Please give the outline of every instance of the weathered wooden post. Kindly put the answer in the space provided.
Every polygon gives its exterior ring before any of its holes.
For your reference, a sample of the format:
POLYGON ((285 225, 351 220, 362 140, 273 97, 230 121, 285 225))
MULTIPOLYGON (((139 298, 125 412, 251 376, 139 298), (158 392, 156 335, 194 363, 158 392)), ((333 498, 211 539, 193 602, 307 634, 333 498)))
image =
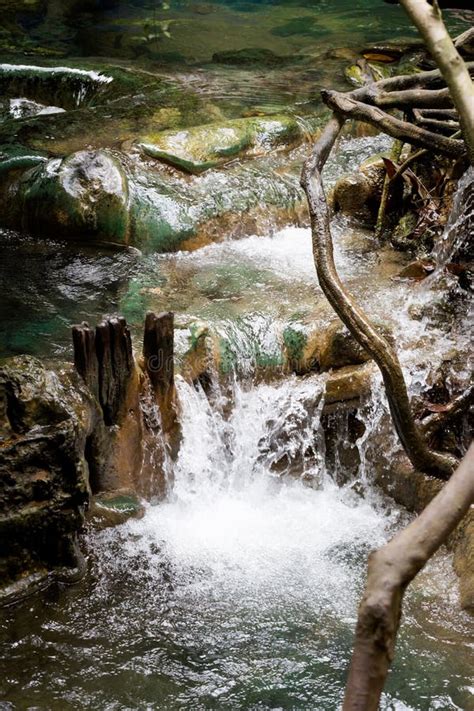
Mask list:
POLYGON ((174 402, 175 391, 174 384, 174 314, 170 312, 164 312, 156 315, 152 312, 147 312, 145 321, 143 346, 144 368, 149 378, 158 404, 160 408, 162 423, 164 432, 168 433, 175 429, 176 417, 174 402))
POLYGON ((72 331, 74 350, 74 366, 100 404, 105 424, 110 426, 119 422, 122 408, 127 396, 128 390, 134 367, 134 363, 130 331, 123 317, 111 317, 103 320, 94 330, 85 322, 79 326, 73 326, 72 331))

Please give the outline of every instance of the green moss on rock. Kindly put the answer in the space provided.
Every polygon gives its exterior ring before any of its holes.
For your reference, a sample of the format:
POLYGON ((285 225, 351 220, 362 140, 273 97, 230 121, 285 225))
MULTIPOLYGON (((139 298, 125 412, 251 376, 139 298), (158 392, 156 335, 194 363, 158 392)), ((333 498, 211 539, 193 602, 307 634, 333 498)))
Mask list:
POLYGON ((302 131, 296 119, 290 116, 279 115, 270 117, 252 117, 194 127, 177 131, 167 131, 146 136, 140 141, 140 147, 147 155, 158 159, 186 172, 197 174, 226 162, 230 159, 247 153, 260 154, 279 148, 290 146, 302 138, 302 131))

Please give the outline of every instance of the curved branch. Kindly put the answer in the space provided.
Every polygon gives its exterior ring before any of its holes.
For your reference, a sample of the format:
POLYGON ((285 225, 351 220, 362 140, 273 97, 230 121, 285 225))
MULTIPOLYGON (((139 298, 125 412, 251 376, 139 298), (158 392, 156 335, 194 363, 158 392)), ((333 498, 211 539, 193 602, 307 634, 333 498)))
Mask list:
POLYGON ((440 70, 450 91, 455 106, 459 114, 463 135, 467 146, 471 164, 474 164, 474 87, 467 67, 452 41, 443 22, 440 8, 435 1, 432 6, 425 0, 401 0, 401 4, 420 33, 430 53, 440 70))
POLYGON ((474 501, 474 444, 472 444, 465 457, 446 485, 417 518, 384 546, 369 556, 366 588, 359 610, 354 649, 347 682, 343 711, 377 711, 384 684, 393 656, 396 637, 400 622, 402 602, 405 589, 458 524, 467 512, 474 501))
POLYGON ((321 178, 321 170, 344 123, 344 119, 340 114, 335 114, 314 146, 312 154, 305 164, 302 172, 301 183, 307 197, 311 220, 313 254, 319 283, 330 304, 357 341, 369 354, 377 364, 382 374, 396 431, 407 454, 414 467, 443 479, 448 479, 454 468, 453 458, 429 450, 422 435, 416 426, 411 409, 404 377, 397 355, 392 347, 377 331, 343 286, 335 267, 329 217, 329 212, 321 178))

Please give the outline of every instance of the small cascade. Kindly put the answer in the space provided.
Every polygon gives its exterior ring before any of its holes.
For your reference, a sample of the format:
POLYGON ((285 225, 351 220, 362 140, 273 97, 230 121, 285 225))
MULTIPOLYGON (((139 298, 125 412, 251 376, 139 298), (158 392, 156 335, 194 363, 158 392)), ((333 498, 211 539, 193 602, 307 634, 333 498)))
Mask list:
POLYGON ((472 237, 474 233, 474 167, 470 166, 463 175, 459 181, 455 195, 451 212, 443 233, 434 253, 435 261, 438 269, 443 268, 447 264, 451 262, 456 255, 472 237))

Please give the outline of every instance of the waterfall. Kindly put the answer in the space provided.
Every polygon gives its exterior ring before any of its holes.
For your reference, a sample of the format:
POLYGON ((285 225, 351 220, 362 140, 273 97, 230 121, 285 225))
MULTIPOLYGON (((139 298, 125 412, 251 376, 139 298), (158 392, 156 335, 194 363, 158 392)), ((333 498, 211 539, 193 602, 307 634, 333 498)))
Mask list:
MULTIPOLYGON (((324 401, 325 376, 317 375, 305 379, 292 377, 275 384, 261 384, 250 387, 234 382, 229 400, 223 397, 217 405, 211 405, 204 391, 178 378, 177 383, 182 430, 182 440, 168 500, 158 506, 149 506, 143 520, 128 522, 121 534, 130 542, 121 553, 123 570, 137 570, 133 561, 144 555, 148 561, 147 568, 156 585, 161 585, 163 566, 172 572, 173 588, 185 597, 190 596, 209 615, 209 606, 218 606, 221 615, 226 610, 235 625, 235 615, 245 618, 256 606, 271 617, 277 605, 288 604, 301 615, 300 605, 323 616, 334 617, 334 625, 354 619, 363 572, 354 565, 373 547, 382 544, 397 518, 396 514, 387 516, 374 495, 361 498, 349 487, 338 488, 326 466, 321 419, 324 401)), ((97 538, 116 546, 116 532, 103 532, 97 538)), ((192 616, 188 623, 195 626, 199 621, 192 616)))
POLYGON ((438 269, 443 267, 447 264, 452 261, 456 254, 474 234, 474 167, 470 166, 463 175, 459 181, 454 198, 451 212, 442 236, 438 243, 434 253, 435 261, 438 269))

